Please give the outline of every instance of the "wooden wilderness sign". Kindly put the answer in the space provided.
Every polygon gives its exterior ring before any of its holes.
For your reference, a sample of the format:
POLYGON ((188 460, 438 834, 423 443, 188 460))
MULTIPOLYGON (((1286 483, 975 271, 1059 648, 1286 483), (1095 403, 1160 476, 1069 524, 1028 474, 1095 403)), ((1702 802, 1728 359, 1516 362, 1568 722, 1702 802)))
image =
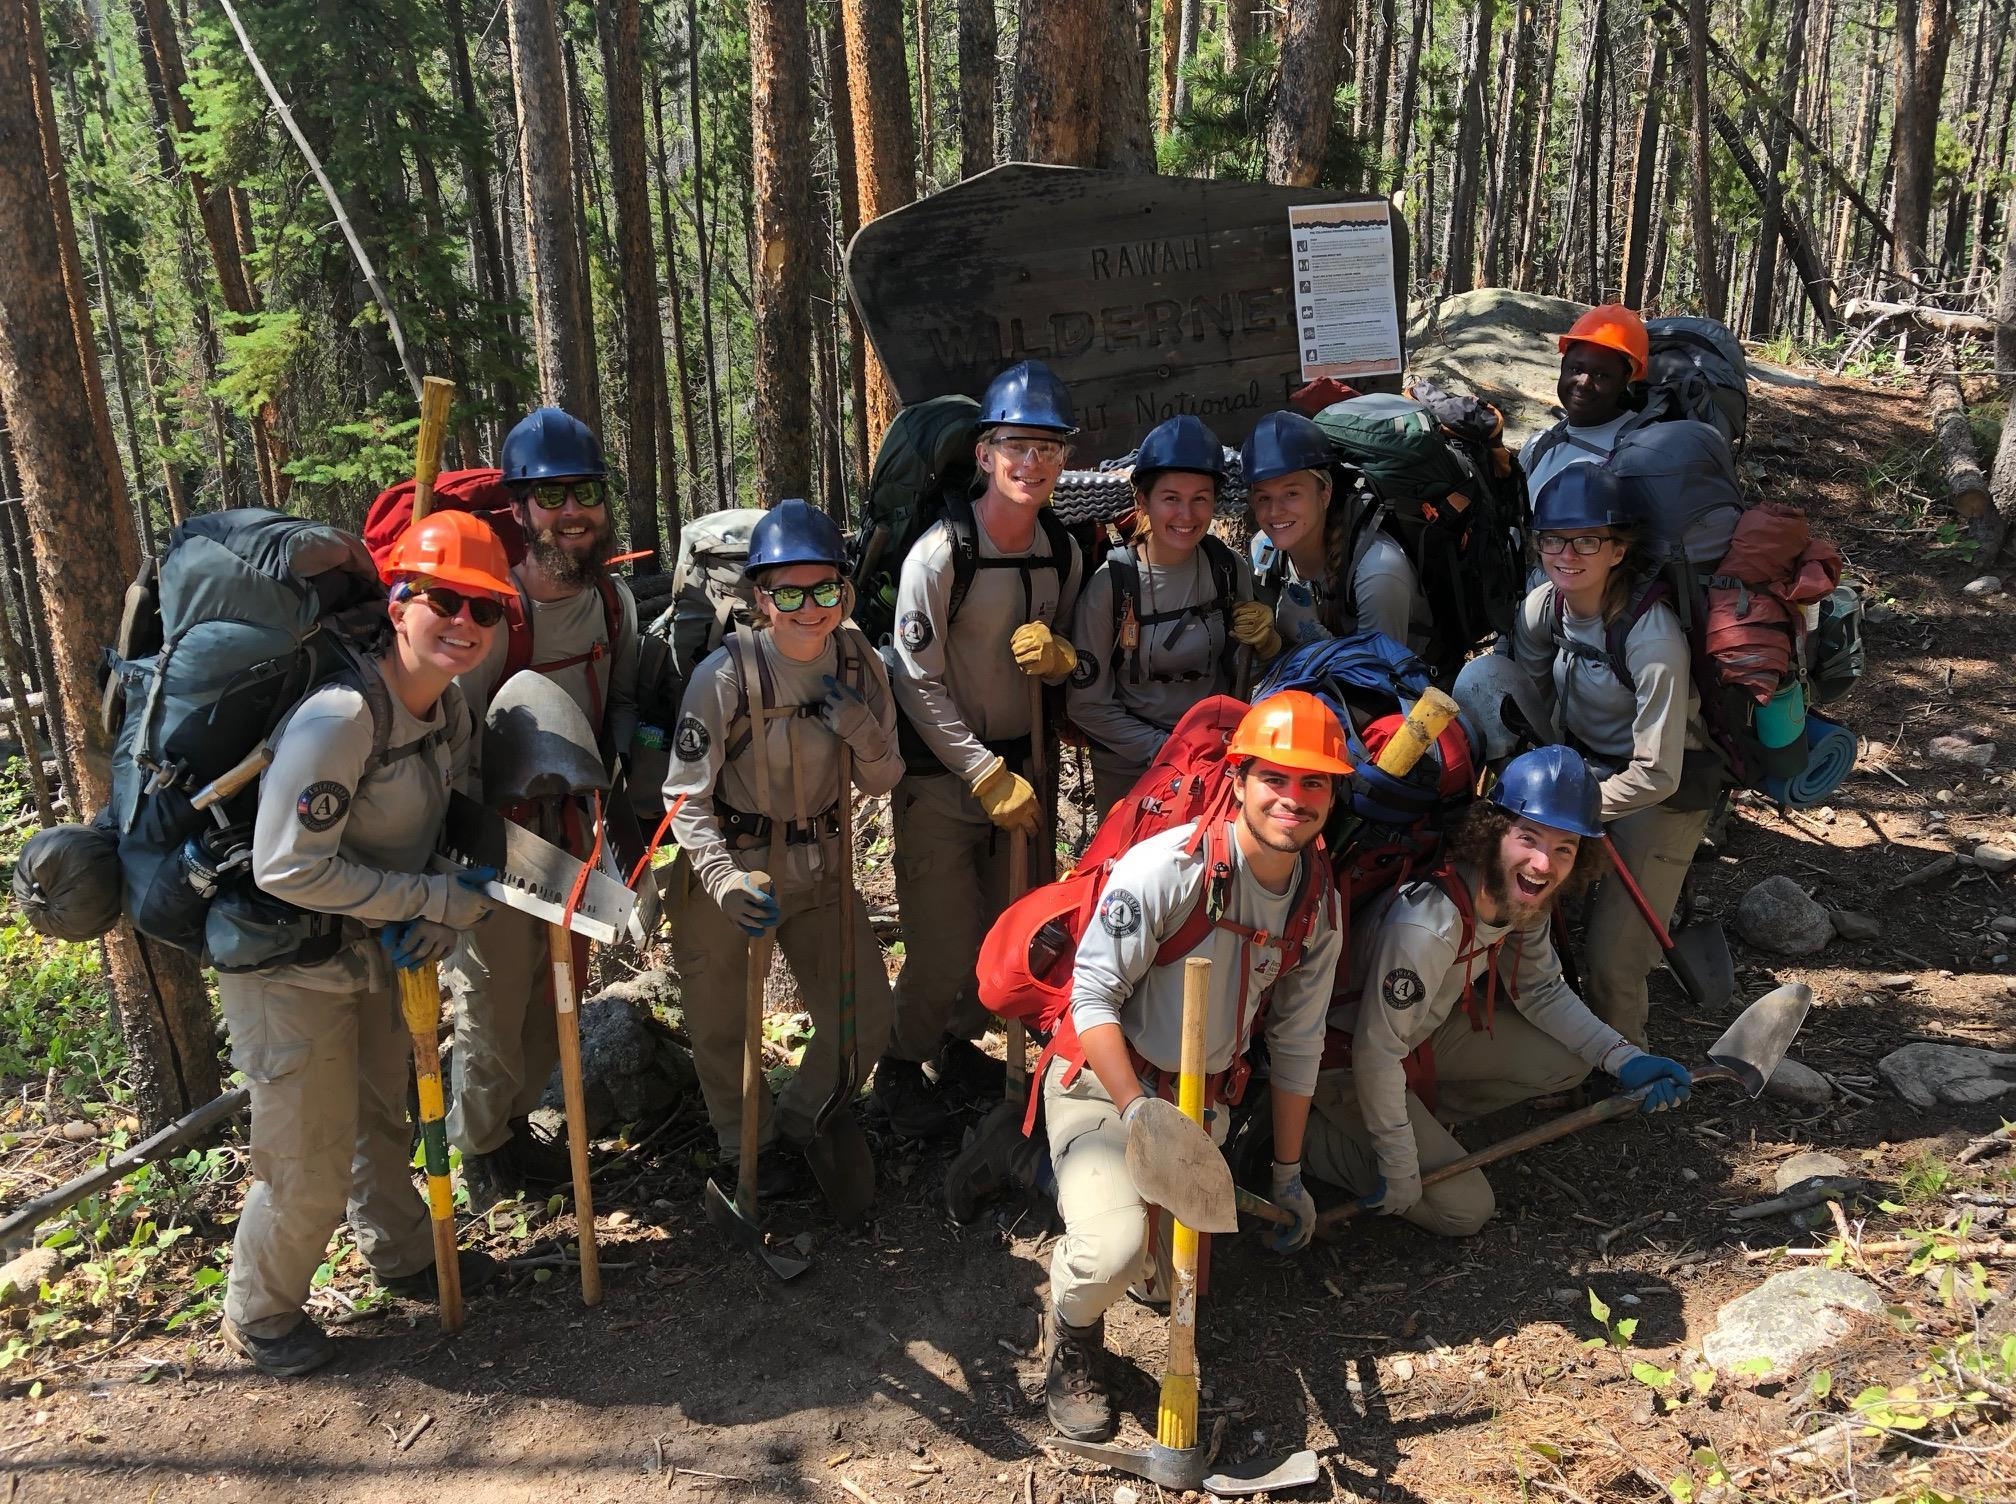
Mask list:
MULTIPOLYGON (((1080 465, 1129 453, 1152 426, 1177 413, 1197 414, 1228 444, 1239 445, 1259 416, 1282 407, 1302 377, 1287 210, 1301 204, 1367 200, 1324 190, 1009 163, 868 223, 847 247, 846 282, 867 334, 905 405, 957 391, 978 398, 997 371, 1021 358, 1042 358, 1071 386, 1082 429, 1074 462, 1080 465)), ((1406 222, 1391 210, 1396 316, 1402 304, 1408 259, 1406 222)), ((1397 391, 1397 377, 1364 383, 1397 391)))

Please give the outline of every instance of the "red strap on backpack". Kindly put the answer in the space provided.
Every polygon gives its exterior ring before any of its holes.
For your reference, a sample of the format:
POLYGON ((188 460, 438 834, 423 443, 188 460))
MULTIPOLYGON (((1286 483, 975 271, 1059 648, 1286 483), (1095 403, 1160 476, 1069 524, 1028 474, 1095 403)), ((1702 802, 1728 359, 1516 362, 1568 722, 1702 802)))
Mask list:
POLYGON ((527 668, 548 676, 578 665, 587 664, 591 722, 599 733, 603 730, 604 684, 598 677, 594 665, 606 658, 613 658, 620 638, 623 614, 621 601, 614 578, 602 573, 594 579, 602 601, 606 639, 585 652, 533 664, 534 637, 529 602, 522 588, 504 603, 507 648, 500 683, 527 668))

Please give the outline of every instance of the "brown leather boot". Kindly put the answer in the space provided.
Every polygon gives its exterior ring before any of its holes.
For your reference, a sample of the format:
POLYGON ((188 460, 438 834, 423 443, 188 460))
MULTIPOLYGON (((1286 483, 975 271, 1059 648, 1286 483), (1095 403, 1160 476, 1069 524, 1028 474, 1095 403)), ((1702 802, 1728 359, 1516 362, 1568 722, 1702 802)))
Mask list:
POLYGON ((1099 1375, 1104 1364, 1103 1319, 1083 1327, 1072 1327, 1052 1307, 1047 1314, 1045 1332, 1047 1362, 1044 1387, 1049 1421, 1061 1435, 1076 1441, 1103 1442, 1112 1438, 1116 1424, 1113 1396, 1099 1375))

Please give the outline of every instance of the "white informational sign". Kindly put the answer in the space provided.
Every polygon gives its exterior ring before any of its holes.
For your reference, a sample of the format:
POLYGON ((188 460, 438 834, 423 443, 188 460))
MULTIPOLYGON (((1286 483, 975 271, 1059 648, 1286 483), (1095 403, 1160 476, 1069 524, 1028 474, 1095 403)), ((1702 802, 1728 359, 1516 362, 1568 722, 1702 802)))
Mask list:
POLYGON ((1387 204, 1375 201, 1290 207, 1289 222, 1303 378, 1335 377, 1343 379, 1400 373, 1404 364, 1394 288, 1393 241, 1387 204))

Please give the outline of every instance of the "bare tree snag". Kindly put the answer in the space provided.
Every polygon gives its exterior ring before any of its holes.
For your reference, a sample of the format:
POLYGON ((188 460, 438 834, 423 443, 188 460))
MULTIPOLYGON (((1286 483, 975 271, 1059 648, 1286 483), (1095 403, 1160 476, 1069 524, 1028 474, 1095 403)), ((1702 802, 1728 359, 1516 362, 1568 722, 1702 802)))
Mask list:
POLYGON ((2000 337, 2012 327, 2009 322, 1990 315, 1975 314, 1925 307, 1915 304, 1855 297, 1841 306, 1841 317, 1848 322, 1870 321, 1875 322, 1904 321, 1919 329, 1951 338, 1966 337, 2000 337))
POLYGON ((811 202, 810 40, 805 0, 752 0, 749 5, 755 226, 754 319, 754 424, 757 502, 765 507, 785 497, 809 498, 813 493, 811 459, 812 423, 810 381, 813 367, 809 299, 810 236, 816 223, 811 202))
POLYGON ((1710 147, 1711 105, 1707 82, 1706 41, 1708 35, 1707 0, 1687 0, 1687 67, 1692 114, 1693 224, 1697 271, 1705 312, 1719 321, 1726 315, 1726 283, 1716 255, 1718 235, 1713 202, 1710 147))
POLYGON ((1982 470, 1972 436, 1963 394, 1953 372, 1936 373, 1929 382, 1928 395, 1934 439, 1939 456, 1944 483, 1956 515, 1966 522, 1970 536, 1977 544, 1977 559, 1983 562, 1993 559, 2003 540, 2003 522, 1995 506, 1988 474, 1982 470))
POLYGON ((1326 157, 1341 59, 1339 43, 1343 24, 1344 0, 1285 0, 1280 28, 1279 62, 1274 103, 1265 135, 1265 178, 1272 183, 1300 186, 1314 185, 1319 180, 1326 157))

